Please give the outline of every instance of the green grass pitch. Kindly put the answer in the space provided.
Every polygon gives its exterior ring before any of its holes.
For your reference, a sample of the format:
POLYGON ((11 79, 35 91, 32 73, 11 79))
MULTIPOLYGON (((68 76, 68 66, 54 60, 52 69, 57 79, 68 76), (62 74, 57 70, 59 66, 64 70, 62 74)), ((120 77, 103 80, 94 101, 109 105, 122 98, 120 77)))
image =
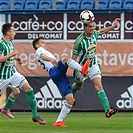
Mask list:
POLYGON ((0 133, 133 133, 133 117, 132 112, 120 112, 110 118, 106 118, 103 112, 72 112, 66 117, 64 121, 68 128, 54 127, 53 124, 54 121, 57 117, 59 113, 55 112, 39 112, 39 115, 47 121, 47 124, 45 125, 41 125, 38 123, 33 123, 31 120, 31 113, 29 112, 15 112, 12 114, 16 117, 14 119, 10 119, 6 116, 2 114, 0 114, 0 133))

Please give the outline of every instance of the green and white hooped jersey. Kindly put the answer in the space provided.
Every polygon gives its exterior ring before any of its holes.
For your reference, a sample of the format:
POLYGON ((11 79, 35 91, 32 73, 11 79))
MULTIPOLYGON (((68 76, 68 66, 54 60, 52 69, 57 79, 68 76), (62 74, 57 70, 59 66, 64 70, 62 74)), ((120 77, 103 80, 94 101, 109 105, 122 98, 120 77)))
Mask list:
MULTIPOLYGON (((14 66, 14 57, 13 57, 11 58, 10 58, 4 62, 0 63, 0 79, 6 79, 10 78, 13 74, 14 73, 16 72, 16 68, 14 66)), ((12 43, 12 41, 8 42, 7 42, 3 39, 1 39, 0 42, 0 55, 5 56, 9 54, 14 51, 13 41, 12 43)))
POLYGON ((87 59, 90 59, 91 61, 90 67, 95 64, 97 63, 96 50, 97 44, 97 40, 99 34, 101 34, 97 31, 94 31, 94 34, 91 34, 93 35, 89 38, 86 37, 84 33, 84 32, 79 35, 76 39, 74 43, 74 47, 72 52, 73 52, 74 55, 78 56, 78 60, 80 64, 84 64, 87 59))

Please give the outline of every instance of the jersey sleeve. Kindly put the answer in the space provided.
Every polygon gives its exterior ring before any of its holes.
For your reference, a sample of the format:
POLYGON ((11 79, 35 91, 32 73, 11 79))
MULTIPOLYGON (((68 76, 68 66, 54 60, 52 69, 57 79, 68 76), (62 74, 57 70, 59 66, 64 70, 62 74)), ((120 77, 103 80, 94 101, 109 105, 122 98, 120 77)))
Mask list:
POLYGON ((41 54, 44 53, 45 53, 45 49, 41 48, 39 48, 38 50, 37 48, 36 55, 40 57, 41 54))
POLYGON ((95 30, 94 33, 94 34, 97 39, 100 34, 100 32, 95 30))
POLYGON ((74 55, 78 56, 81 50, 81 45, 76 43, 75 41, 74 46, 72 52, 74 55))
POLYGON ((82 49, 81 43, 84 37, 83 33, 81 33, 76 39, 74 43, 74 46, 72 52, 74 56, 75 54, 77 57, 82 49))

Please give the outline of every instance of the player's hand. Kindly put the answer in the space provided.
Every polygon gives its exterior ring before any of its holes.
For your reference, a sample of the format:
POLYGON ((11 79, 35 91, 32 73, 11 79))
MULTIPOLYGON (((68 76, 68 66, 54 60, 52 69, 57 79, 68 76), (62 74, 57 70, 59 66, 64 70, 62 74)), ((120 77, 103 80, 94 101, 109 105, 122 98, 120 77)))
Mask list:
POLYGON ((18 50, 14 50, 14 51, 10 53, 12 57, 15 56, 19 55, 19 54, 18 50))
POLYGON ((22 63, 22 59, 19 57, 17 57, 16 60, 18 63, 19 64, 21 65, 22 63))
POLYGON ((53 59, 52 64, 57 67, 58 65, 58 61, 55 59, 53 59))
POLYGON ((120 22, 121 20, 121 18, 116 18, 113 23, 114 27, 116 28, 120 22))

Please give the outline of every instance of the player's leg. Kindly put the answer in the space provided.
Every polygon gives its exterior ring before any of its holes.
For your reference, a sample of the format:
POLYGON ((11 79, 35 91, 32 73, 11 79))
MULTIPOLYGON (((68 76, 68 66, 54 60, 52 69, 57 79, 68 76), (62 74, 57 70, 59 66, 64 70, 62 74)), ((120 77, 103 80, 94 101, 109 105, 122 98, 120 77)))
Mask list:
POLYGON ((12 93, 8 96, 6 104, 4 108, 2 109, 1 110, 2 113, 7 115, 7 116, 12 119, 15 117, 11 114, 10 109, 10 108, 14 103, 18 95, 20 94, 20 90, 17 88, 12 88, 11 91, 12 89, 12 93))
POLYGON ((81 66, 79 63, 67 56, 65 56, 62 58, 62 62, 64 65, 68 65, 70 67, 79 71, 84 75, 87 75, 88 73, 88 69, 90 64, 90 60, 87 60, 85 64, 81 66))
POLYGON ((46 125, 46 121, 41 119, 38 115, 37 109, 36 100, 34 93, 33 88, 31 88, 31 87, 27 81, 26 82, 24 81, 22 81, 26 83, 22 83, 23 85, 22 84, 22 89, 26 94, 28 102, 29 106, 30 105, 32 111, 33 119, 32 117, 33 122, 37 122, 44 125, 45 123, 46 125))
MULTIPOLYGON (((18 86, 19 88, 24 90, 26 93, 29 104, 31 106, 32 110, 33 116, 36 116, 37 119, 38 115, 36 108, 36 100, 34 95, 33 90, 28 83, 24 76, 17 72, 15 72, 11 78, 11 80, 9 82, 11 88, 14 88, 18 86)), ((41 124, 46 124, 46 122, 40 119, 40 122, 38 119, 37 123, 38 122, 41 124)), ((10 99, 10 104, 7 106, 11 105, 11 100, 13 102, 16 100, 12 98, 12 100, 10 97, 9 101, 10 99)), ((17 89, 12 89, 15 90, 17 89)))
POLYGON ((78 90, 82 89, 83 85, 85 79, 89 77, 87 77, 83 76, 80 71, 76 70, 75 69, 73 74, 75 83, 72 84, 72 91, 74 95, 78 90))
POLYGON ((79 83, 76 82, 72 84, 72 88, 73 96, 79 89, 80 91, 83 87, 83 83, 81 83, 83 82, 79 83))
POLYGON ((94 78, 92 81, 94 85, 94 86, 97 91, 98 98, 99 98, 104 108, 106 116, 107 117, 109 118, 110 117, 114 114, 116 114, 118 110, 113 108, 110 108, 110 106, 108 98, 106 95, 105 91, 103 89, 101 81, 101 78, 97 77, 98 78, 94 78))
POLYGON ((97 77, 95 77, 92 81, 97 92, 98 97, 100 100, 104 108, 105 112, 109 111, 107 110, 110 109, 110 107, 108 99, 104 90, 103 89, 102 83, 101 82, 101 78, 97 77))
POLYGON ((99 69, 99 65, 94 65, 89 71, 89 76, 92 81, 97 92, 98 97, 102 104, 104 108, 106 116, 107 117, 109 118, 110 117, 117 112, 117 109, 111 109, 110 106, 108 98, 106 95, 105 90, 104 92, 101 80, 101 70, 99 69))
POLYGON ((63 106, 57 119, 54 124, 54 126, 65 127, 67 127, 64 123, 63 121, 65 117, 66 119, 66 117, 69 113, 73 105, 74 101, 73 94, 68 94, 65 96, 66 102, 63 106))
POLYGON ((51 70, 50 74, 51 76, 51 73, 57 73, 58 79, 54 78, 52 79, 53 81, 57 86, 60 90, 60 91, 65 98, 66 100, 66 102, 63 106, 57 119, 54 123, 54 126, 61 127, 68 127, 64 124, 63 120, 68 114, 70 111, 72 107, 74 100, 72 92, 72 89, 69 81, 67 76, 66 75, 63 71, 63 68, 65 72, 65 68, 62 67, 61 66, 62 66, 61 63, 60 65, 61 61, 58 66, 60 70, 60 66, 62 71, 62 74, 60 74, 58 73, 61 72, 61 71, 56 70, 55 68, 55 70, 51 69, 55 72, 53 72, 51 70), (58 74, 59 75, 61 76, 59 78, 58 74))
POLYGON ((68 94, 65 96, 66 102, 63 107, 57 120, 58 121, 63 121, 63 120, 69 113, 71 109, 74 102, 73 95, 74 94, 68 94))
POLYGON ((7 110, 13 105, 17 97, 20 93, 20 92, 19 88, 11 88, 12 92, 9 96, 8 98, 5 106, 4 109, 7 110))
POLYGON ((6 104, 4 108, 2 109, 1 110, 2 113, 7 115, 9 118, 13 119, 14 117, 10 112, 10 110, 9 110, 11 106, 12 106, 15 101, 17 96, 19 95, 20 91, 19 89, 14 86, 11 86, 11 83, 13 79, 14 75, 8 79, 4 80, 0 80, 0 83, 1 95, 2 93, 5 89, 9 87, 12 88, 12 93, 8 96, 6 104))

